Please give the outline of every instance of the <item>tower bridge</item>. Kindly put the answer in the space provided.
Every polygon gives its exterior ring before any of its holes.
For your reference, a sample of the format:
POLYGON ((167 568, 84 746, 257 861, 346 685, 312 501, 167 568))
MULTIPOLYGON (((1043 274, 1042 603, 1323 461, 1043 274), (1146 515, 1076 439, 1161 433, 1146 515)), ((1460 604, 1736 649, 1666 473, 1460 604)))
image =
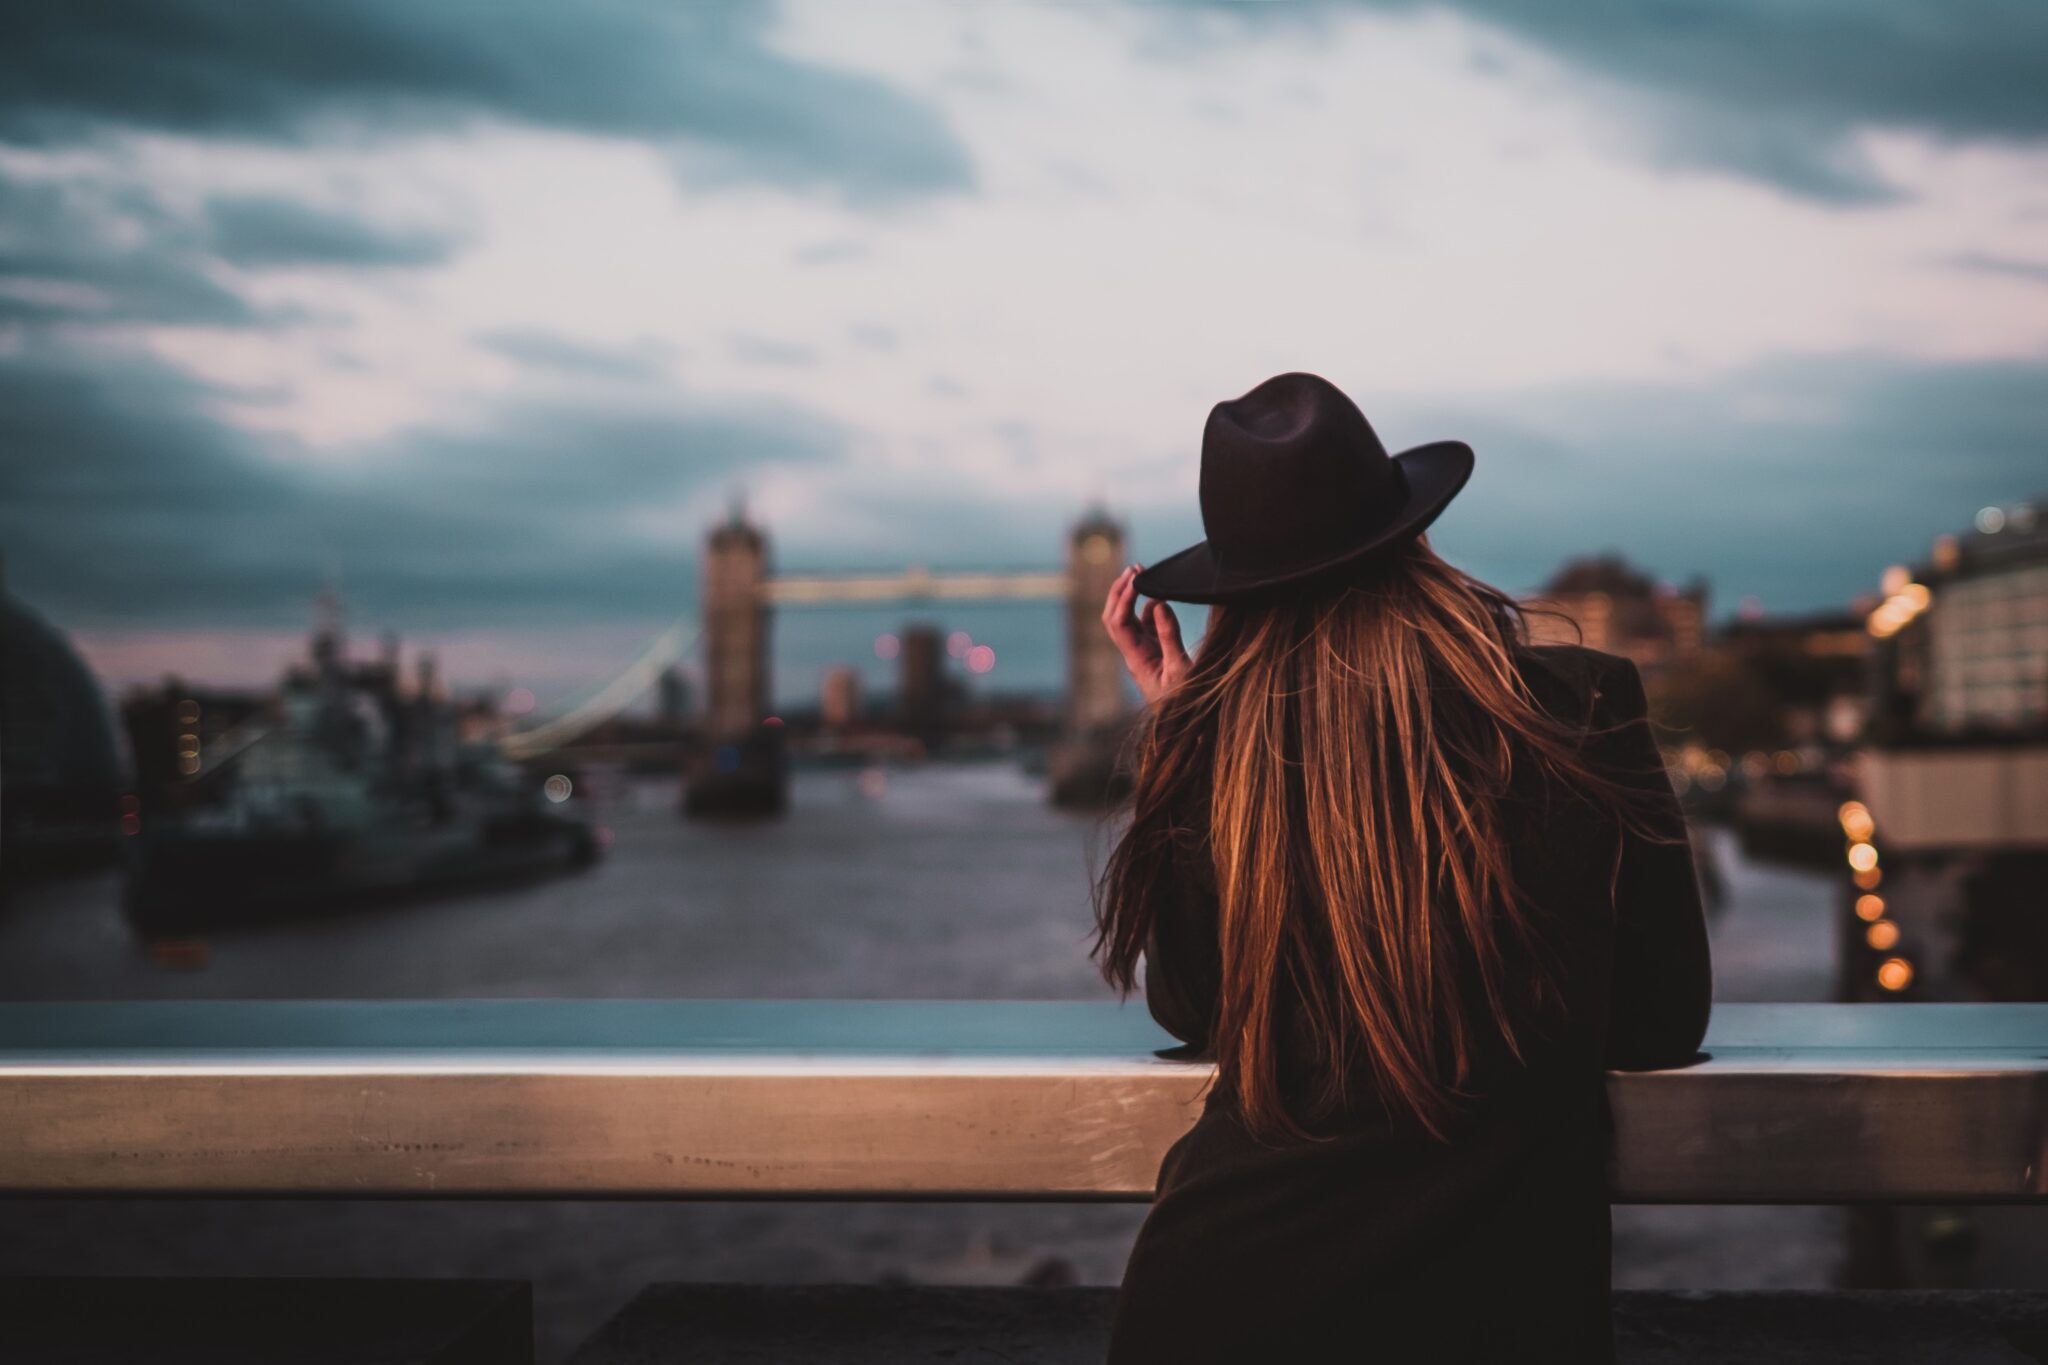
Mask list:
POLYGON ((780 808, 782 784, 780 753, 762 727, 772 708, 772 616, 777 607, 857 604, 1037 600, 1065 603, 1066 680, 1062 746, 1053 763, 1055 787, 1107 779, 1115 739, 1128 710, 1119 654, 1099 624, 1101 605, 1126 559, 1123 526, 1099 510, 1089 511, 1069 530, 1061 567, 1018 571, 934 570, 921 567, 840 573, 776 574, 767 533, 737 508, 707 536, 701 579, 707 736, 725 760, 693 772, 689 807, 701 811, 761 805, 764 779, 773 783, 771 806, 780 808), (715 795, 722 786, 734 790, 732 802, 715 795))
POLYGON ((790 575, 767 579, 762 591, 771 604, 786 605, 942 600, 1046 600, 1063 598, 1070 588, 1067 574, 1055 571, 1019 571, 1007 572, 933 571, 918 567, 897 572, 790 575))

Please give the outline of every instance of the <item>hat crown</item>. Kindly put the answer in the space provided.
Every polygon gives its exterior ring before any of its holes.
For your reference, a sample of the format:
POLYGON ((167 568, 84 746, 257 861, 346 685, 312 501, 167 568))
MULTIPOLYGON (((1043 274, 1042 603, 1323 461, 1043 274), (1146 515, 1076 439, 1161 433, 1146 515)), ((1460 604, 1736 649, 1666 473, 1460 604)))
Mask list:
POLYGON ((1408 494, 1401 472, 1360 410, 1339 388, 1320 376, 1296 372, 1270 378, 1241 397, 1216 404, 1205 427, 1201 459, 1200 500, 1205 532, 1220 565, 1232 573, 1272 573, 1340 550, 1398 514, 1408 494))

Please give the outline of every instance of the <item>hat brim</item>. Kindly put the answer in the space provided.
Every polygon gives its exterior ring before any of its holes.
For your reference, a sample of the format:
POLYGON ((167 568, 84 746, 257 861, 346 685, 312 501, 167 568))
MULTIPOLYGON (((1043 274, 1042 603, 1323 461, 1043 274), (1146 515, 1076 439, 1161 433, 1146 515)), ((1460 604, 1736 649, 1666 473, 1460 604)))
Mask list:
POLYGON ((1172 555, 1140 572, 1134 585, 1139 593, 1149 598, 1199 604, 1212 604, 1252 598, 1289 586, 1303 586, 1379 551, 1411 539, 1427 528, 1468 480, 1475 464, 1472 449, 1463 442, 1443 441, 1416 447, 1393 457, 1402 472, 1409 496, 1397 512, 1381 527, 1339 553, 1280 573, 1235 573, 1220 563, 1207 539, 1172 555))

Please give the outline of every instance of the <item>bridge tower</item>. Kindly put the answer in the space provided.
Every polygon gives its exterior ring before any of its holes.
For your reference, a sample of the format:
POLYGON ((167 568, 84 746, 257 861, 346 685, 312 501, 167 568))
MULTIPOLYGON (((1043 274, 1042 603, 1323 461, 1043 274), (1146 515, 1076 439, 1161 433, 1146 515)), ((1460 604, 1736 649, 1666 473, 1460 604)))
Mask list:
POLYGON ((1112 730, 1126 717, 1123 662, 1100 622, 1102 603, 1125 563, 1124 528, 1099 507, 1087 513, 1070 534, 1067 557, 1067 732, 1079 737, 1112 730))
POLYGON ((736 505, 727 520, 713 529, 704 552, 701 595, 705 645, 706 732, 716 740, 753 732, 768 712, 770 619, 766 591, 768 572, 768 543, 762 531, 748 522, 742 508, 736 505))

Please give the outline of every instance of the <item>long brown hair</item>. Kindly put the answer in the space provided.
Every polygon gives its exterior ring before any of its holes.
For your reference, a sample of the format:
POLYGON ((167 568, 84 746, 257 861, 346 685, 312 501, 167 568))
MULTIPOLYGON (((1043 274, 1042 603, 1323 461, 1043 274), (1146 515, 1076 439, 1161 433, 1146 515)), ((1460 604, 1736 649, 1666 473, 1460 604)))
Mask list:
POLYGON ((1501 808, 1519 764, 1528 764, 1647 828, 1641 795, 1581 756, 1581 733, 1545 711, 1520 673, 1514 653, 1527 634, 1520 608, 1506 595, 1449 565, 1418 538, 1364 575, 1300 600, 1215 608, 1188 675, 1156 705, 1137 742, 1129 824, 1098 885, 1096 955, 1107 979, 1128 993, 1157 919, 1175 913, 1191 860, 1216 899, 1222 972, 1212 1040, 1220 1072, 1254 1133, 1312 1137, 1280 1085, 1281 1006, 1298 1006, 1320 1064, 1314 1108, 1345 1104, 1363 1079, 1386 1108, 1442 1138, 1489 1039, 1519 1060, 1532 1022, 1559 1008, 1552 948, 1513 880, 1501 808))

